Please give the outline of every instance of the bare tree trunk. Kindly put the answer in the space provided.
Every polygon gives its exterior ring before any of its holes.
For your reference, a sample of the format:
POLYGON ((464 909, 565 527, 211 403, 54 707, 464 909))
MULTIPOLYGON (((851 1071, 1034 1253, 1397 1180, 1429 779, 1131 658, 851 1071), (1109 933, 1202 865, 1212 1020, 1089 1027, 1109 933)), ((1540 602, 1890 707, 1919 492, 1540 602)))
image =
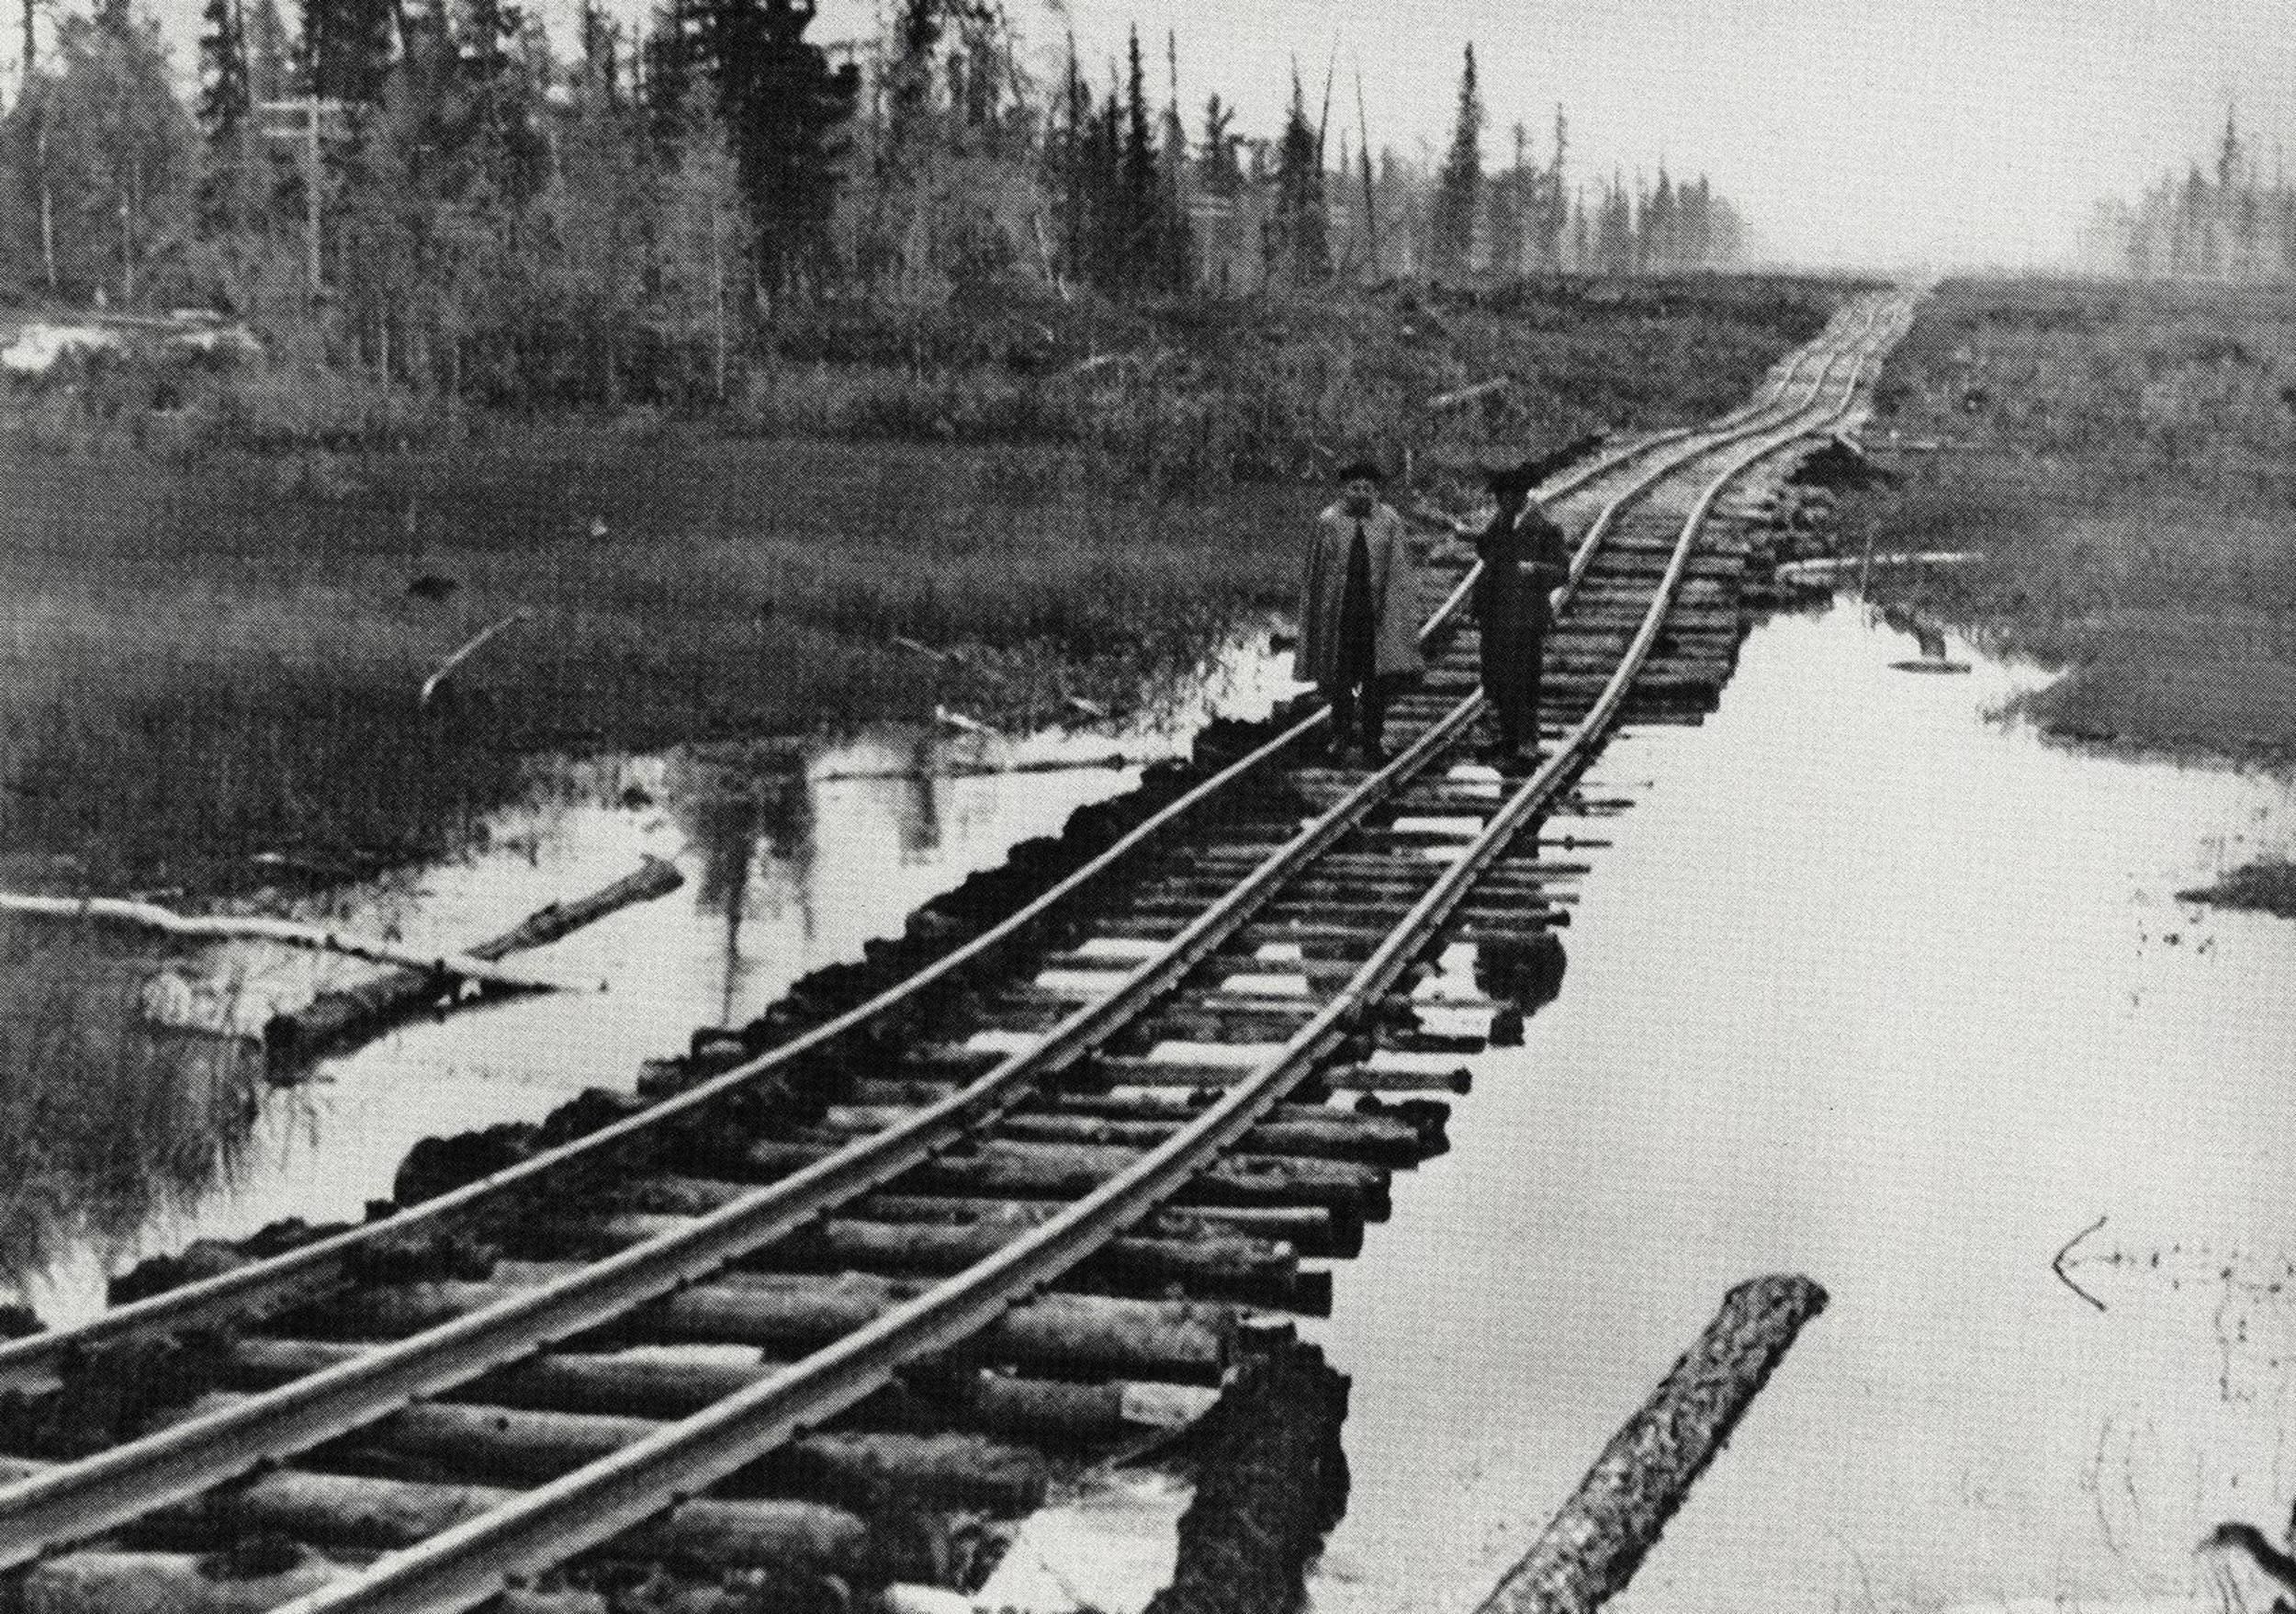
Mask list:
MULTIPOLYGON (((58 285, 54 229, 53 192, 48 165, 48 135, 44 108, 38 120, 36 134, 36 164, 39 170, 40 228, 44 273, 47 289, 52 295, 56 293, 58 285)), ((30 55, 30 37, 28 31, 30 0, 27 0, 28 17, 27 54, 30 55)))
POLYGON ((728 350, 726 326, 726 298, 722 198, 714 187, 711 205, 711 237, 715 391, 716 400, 721 405, 726 401, 728 386, 728 350))
POLYGON ((308 121, 305 152, 307 285, 310 299, 315 307, 320 296, 322 268, 321 215, 321 168, 320 97, 315 92, 305 98, 304 108, 308 121))

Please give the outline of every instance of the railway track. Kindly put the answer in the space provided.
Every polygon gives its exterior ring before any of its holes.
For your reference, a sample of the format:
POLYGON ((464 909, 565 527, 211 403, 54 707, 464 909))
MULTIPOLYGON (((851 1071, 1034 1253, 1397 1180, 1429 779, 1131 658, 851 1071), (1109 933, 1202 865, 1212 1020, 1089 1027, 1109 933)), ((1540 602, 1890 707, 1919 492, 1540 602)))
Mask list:
POLYGON ((1522 782, 1461 763, 1480 714, 1464 549, 1441 559, 1459 578, 1428 624, 1429 677, 1390 714, 1398 754, 1373 772, 1311 760, 1325 714, 1301 719, 1168 806, 1005 922, 852 1010, 756 1055, 725 1056, 572 1141, 372 1224, 112 1311, 79 1328, 0 1345, 0 1381, 21 1415, 0 1425, 0 1565, 20 1595, 193 1574, 186 1553, 244 1538, 291 1538, 308 1548, 268 1599, 208 1605, 359 1611, 469 1608, 586 1554, 674 1564, 693 1577, 793 1564, 850 1574, 867 1554, 872 1484, 940 1507, 1026 1507, 1058 1457, 1136 1433, 1124 1386, 1218 1380, 1244 1330, 1328 1304, 1330 1269, 1385 1212, 1388 1173, 1440 1151, 1445 1106, 1395 1096, 1460 1085, 1451 1071, 1511 1007, 1442 967, 1441 948, 1464 939, 1494 956, 1565 923, 1579 834, 1541 835, 1550 821, 1604 811, 1571 791, 1620 722, 1695 719, 1725 679, 1739 631, 1734 553, 1707 531, 1714 505, 1750 466, 1843 417, 1907 312, 1896 298, 1857 303, 1730 416, 1631 443, 1541 491, 1579 541, 1548 654, 1548 759, 1522 782), (84 1411, 163 1359, 200 1394, 111 1428, 84 1411))

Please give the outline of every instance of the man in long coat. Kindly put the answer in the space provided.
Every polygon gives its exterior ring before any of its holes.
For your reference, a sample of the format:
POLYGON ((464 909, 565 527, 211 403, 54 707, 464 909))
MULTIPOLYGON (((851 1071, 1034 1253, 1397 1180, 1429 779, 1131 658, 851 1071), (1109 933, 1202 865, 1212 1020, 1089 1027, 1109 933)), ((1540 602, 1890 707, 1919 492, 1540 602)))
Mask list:
POLYGON ((1382 739, 1387 694, 1392 681, 1414 675, 1424 669, 1417 643, 1423 604, 1419 577, 1400 514, 1378 496, 1382 474, 1375 465, 1359 461, 1342 469, 1342 498, 1322 513, 1309 549, 1301 596, 1296 677, 1320 686, 1333 710, 1332 751, 1338 754, 1358 731, 1364 758, 1375 765, 1386 759, 1382 739))
POLYGON ((1488 481, 1496 504, 1493 514, 1475 539, 1482 567, 1473 596, 1479 627, 1481 680, 1497 730, 1491 757, 1503 770, 1513 771, 1535 762, 1538 739, 1538 712, 1544 645, 1552 618, 1551 592, 1567 581, 1570 562, 1566 537, 1529 494, 1541 468, 1526 465, 1489 470, 1488 481))

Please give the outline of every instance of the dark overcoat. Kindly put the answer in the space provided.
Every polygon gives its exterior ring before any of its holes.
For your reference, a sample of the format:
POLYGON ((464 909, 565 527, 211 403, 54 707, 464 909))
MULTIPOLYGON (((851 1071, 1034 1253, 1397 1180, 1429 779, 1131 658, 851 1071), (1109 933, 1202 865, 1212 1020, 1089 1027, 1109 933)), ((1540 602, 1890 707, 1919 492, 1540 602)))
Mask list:
POLYGON ((1417 640, 1424 609, 1418 569, 1411 553, 1402 520, 1394 509, 1381 502, 1359 519, 1336 502, 1320 514, 1309 550, 1300 598, 1295 676, 1300 681, 1328 687, 1336 682, 1341 662, 1340 629, 1350 549, 1358 525, 1364 530, 1369 568, 1376 672, 1382 676, 1413 675, 1424 669, 1417 640))
POLYGON ((1485 692, 1494 702, 1536 698, 1540 653, 1552 616, 1550 593, 1567 580, 1570 560, 1563 531, 1532 501, 1514 521, 1496 514, 1475 541, 1482 565, 1474 595, 1480 641, 1480 661, 1485 692))

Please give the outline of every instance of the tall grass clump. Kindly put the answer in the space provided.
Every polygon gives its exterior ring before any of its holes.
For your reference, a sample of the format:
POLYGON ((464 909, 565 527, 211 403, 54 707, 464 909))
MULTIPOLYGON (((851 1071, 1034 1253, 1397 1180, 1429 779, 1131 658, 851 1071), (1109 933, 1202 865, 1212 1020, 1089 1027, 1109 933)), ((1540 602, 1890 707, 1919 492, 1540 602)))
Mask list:
POLYGON ((259 1046, 253 1042, 155 1027, 138 1011, 143 982, 167 960, 164 953, 84 931, 21 928, 0 921, 0 1274, 20 1275, 42 1269, 66 1249, 92 1242, 100 1247, 131 1236, 155 1214, 188 1205, 208 1191, 232 1180, 248 1160, 263 1071, 259 1046))

